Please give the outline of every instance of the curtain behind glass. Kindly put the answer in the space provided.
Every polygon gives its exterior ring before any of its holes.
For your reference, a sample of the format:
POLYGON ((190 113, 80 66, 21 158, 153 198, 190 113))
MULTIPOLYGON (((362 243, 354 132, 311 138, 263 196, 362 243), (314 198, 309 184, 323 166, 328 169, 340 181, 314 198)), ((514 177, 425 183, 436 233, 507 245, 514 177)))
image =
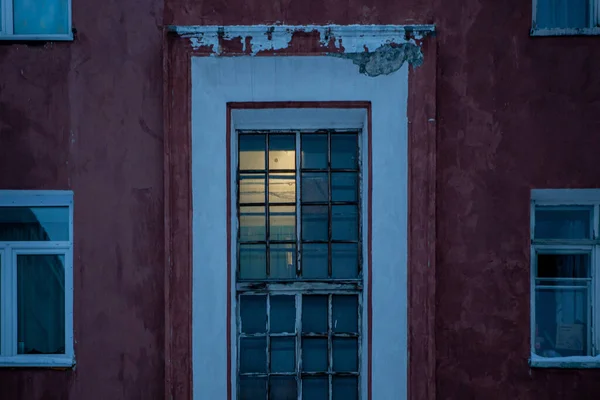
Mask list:
POLYGON ((589 0, 537 0, 537 11, 536 24, 538 28, 583 28, 589 26, 589 0))

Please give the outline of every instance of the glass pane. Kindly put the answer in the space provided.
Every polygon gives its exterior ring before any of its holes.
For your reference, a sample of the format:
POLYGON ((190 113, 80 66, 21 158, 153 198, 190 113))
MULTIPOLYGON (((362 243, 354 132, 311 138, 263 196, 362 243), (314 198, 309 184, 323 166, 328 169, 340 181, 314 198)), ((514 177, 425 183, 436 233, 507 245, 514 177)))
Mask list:
POLYGON ((590 277, 590 254, 537 254, 537 278, 586 278, 590 277))
POLYGON ((271 337, 270 341, 271 347, 271 372, 291 372, 295 371, 295 337, 271 337))
POLYGON ((265 170, 265 150, 266 146, 265 135, 249 135, 243 134, 239 136, 239 170, 265 170))
POLYGON ((296 195, 295 174, 291 173, 271 173, 269 176, 269 203, 296 203, 296 195))
POLYGON ((332 277, 338 279, 343 279, 345 278, 349 279, 358 277, 358 244, 334 244, 332 246, 332 277))
POLYGON ((64 255, 37 255, 17 255, 17 294, 18 342, 18 354, 65 354, 65 278, 64 255))
POLYGON ((270 278, 296 278, 296 258, 295 245, 291 244, 272 244, 270 247, 270 278))
POLYGON ((328 230, 328 206, 302 206, 302 240, 320 240, 324 241, 328 240, 329 233, 328 230))
POLYGON ((327 358, 328 354, 327 347, 327 339, 321 338, 302 338, 302 370, 308 372, 320 372, 327 371, 327 358))
POLYGON ((337 372, 354 372, 358 371, 358 338, 346 338, 334 337, 332 341, 333 357, 333 369, 337 372))
POLYGON ((332 206, 332 240, 358 240, 358 213, 357 206, 353 205, 339 205, 335 206, 332 206))
POLYGON ((270 135, 269 150, 269 169, 274 170, 288 169, 289 170, 295 170, 296 166, 295 153, 295 135, 270 135))
POLYGON ((296 378, 292 376, 272 376, 270 379, 270 400, 297 400, 297 387, 296 378))
POLYGON ((68 25, 69 6, 67 0, 21 0, 13 2, 13 12, 14 34, 68 34, 70 29, 68 25))
POLYGON ((307 333, 326 333, 328 329, 327 328, 328 296, 310 295, 306 295, 302 297, 302 332, 307 333))
POLYGON ((332 201, 349 202, 358 202, 358 182, 357 173, 332 173, 332 201))
POLYGON ((304 279, 319 278, 328 278, 328 244, 302 244, 302 275, 304 279))
POLYGON ((301 139, 302 153, 302 168, 309 169, 323 169, 327 168, 327 154, 328 150, 327 135, 319 134, 303 134, 301 139))
POLYGON ((265 207, 240 207, 240 242, 257 241, 264 241, 265 239, 266 224, 265 211, 265 207))
POLYGON ((240 311, 242 327, 241 331, 247 334, 262 333, 266 332, 267 319, 266 306, 266 296, 262 295, 245 295, 240 297, 240 311))
POLYGON ((240 340, 240 372, 245 373, 262 373, 266 372, 266 337, 256 337, 246 338, 242 337, 240 340))
POLYGON ((358 169, 358 134, 331 134, 331 168, 336 169, 358 169))
POLYGON ((239 204, 256 203, 265 203, 265 174, 255 174, 241 173, 239 179, 239 204))
POLYGON ((272 295, 270 298, 270 313, 271 317, 270 324, 270 333, 295 333, 295 316, 296 312, 295 303, 295 296, 289 295, 272 295))
POLYGON ((333 377, 332 381, 333 397, 334 400, 358 400, 358 378, 354 377, 333 377))
POLYGON ((0 241, 69 241, 69 207, 0 207, 0 241))
POLYGON ((267 378, 258 378, 242 376, 238 379, 240 379, 240 394, 239 396, 240 400, 259 400, 266 399, 267 389, 267 378))
POLYGON ((269 207, 270 241, 294 241, 296 238, 296 220, 295 205, 290 206, 273 206, 269 207))
POLYGON ((302 173, 302 197, 301 201, 304 203, 315 202, 321 202, 328 203, 329 179, 327 173, 302 173))
POLYGON ((535 350, 538 355, 545 357, 561 357, 581 355, 589 355, 588 346, 589 329, 588 316, 590 303, 588 290, 584 286, 576 289, 559 289, 537 288, 535 298, 535 323, 535 350))
POLYGON ((536 24, 538 28, 584 28, 589 26, 589 0, 537 0, 537 11, 536 24))
POLYGON ((329 383, 327 377, 302 377, 302 396, 303 400, 328 400, 329 388, 329 383))
POLYGON ((553 207, 545 207, 541 208, 537 208, 535 214, 535 238, 540 239, 582 239, 591 237, 591 208, 560 209, 553 207))
POLYGON ((333 332, 348 333, 358 333, 358 297, 354 295, 334 295, 332 299, 332 328, 333 332))
POLYGON ((240 279, 266 279, 266 245, 239 245, 239 251, 240 279))

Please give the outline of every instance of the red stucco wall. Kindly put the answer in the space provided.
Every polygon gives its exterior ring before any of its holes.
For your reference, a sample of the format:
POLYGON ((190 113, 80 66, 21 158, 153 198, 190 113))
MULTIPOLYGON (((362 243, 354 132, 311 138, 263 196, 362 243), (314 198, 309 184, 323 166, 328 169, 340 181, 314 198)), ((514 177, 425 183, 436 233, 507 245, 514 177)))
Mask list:
POLYGON ((167 0, 164 11, 161 0, 130 0, 99 2, 74 0, 73 20, 78 32, 75 42, 37 46, 0 44, 0 189, 71 189, 75 191, 75 326, 77 366, 73 371, 0 369, 0 399, 144 399, 164 397, 164 328, 162 58, 162 24, 354 23, 393 24, 435 23, 437 27, 437 141, 436 392, 438 399, 561 399, 566 398, 593 399, 600 388, 600 371, 529 370, 527 363, 529 348, 529 189, 535 187, 600 187, 598 152, 600 145, 600 49, 597 38, 529 38, 531 2, 518 0, 468 0, 463 2, 370 0, 362 1, 317 0, 270 2, 263 0, 207 1, 167 0))

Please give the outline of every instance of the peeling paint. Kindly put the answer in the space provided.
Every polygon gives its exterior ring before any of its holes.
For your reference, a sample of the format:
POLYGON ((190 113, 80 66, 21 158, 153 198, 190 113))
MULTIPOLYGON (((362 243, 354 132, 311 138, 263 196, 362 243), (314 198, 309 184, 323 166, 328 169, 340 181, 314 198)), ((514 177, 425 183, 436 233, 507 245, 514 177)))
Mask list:
POLYGON ((359 72, 372 77, 391 74, 399 69, 407 62, 414 66, 420 66, 423 61, 423 56, 420 47, 413 43, 407 43, 394 46, 390 44, 385 44, 371 52, 351 53, 333 53, 329 55, 349 59, 355 64, 359 66, 359 72))

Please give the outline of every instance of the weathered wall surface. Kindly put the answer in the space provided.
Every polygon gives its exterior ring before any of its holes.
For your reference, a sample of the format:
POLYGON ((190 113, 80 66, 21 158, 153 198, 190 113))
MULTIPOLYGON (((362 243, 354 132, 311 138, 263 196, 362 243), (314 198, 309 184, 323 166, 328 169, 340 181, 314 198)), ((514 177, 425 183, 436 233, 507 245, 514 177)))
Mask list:
POLYGON ((162 101, 162 3, 154 0, 136 0, 99 2, 74 0, 73 20, 78 32, 75 42, 30 46, 0 43, 0 189, 72 189, 75 194, 74 303, 76 368, 71 371, 35 369, 0 369, 0 399, 62 400, 67 399, 156 399, 164 397, 164 309, 162 101))

